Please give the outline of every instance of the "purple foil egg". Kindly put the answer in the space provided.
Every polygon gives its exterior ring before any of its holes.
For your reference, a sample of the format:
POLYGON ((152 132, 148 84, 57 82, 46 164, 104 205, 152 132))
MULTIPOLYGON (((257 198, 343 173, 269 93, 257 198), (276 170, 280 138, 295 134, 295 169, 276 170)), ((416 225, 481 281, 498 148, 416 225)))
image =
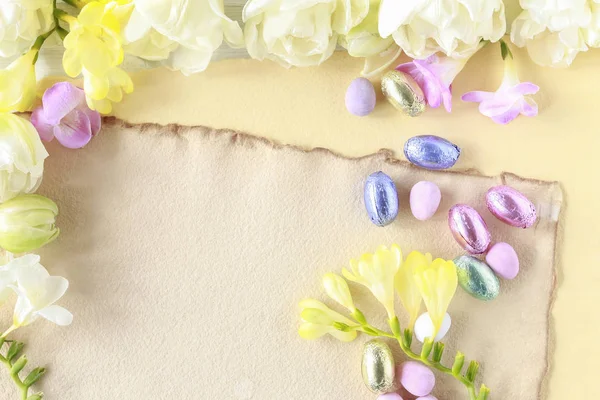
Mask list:
POLYGON ((413 137, 407 140, 404 147, 404 152, 407 159, 413 164, 426 169, 435 170, 447 169, 455 165, 459 157, 461 152, 460 148, 446 139, 433 135, 422 135, 413 137))
POLYGON ((364 188, 364 201, 369 218, 376 225, 382 227, 392 223, 397 216, 399 209, 399 204, 397 190, 393 180, 387 175, 380 170, 368 176, 364 188))
POLYGON ((448 222, 452 234, 461 247, 471 254, 483 254, 488 248, 491 242, 491 235, 484 220, 478 212, 470 206, 463 204, 458 204, 449 209, 448 222))
POLYGON ((513 188, 505 185, 502 185, 490 188, 486 195, 486 203, 489 210, 496 218, 514 227, 529 228, 536 222, 537 216, 536 210, 534 205, 525 195, 513 188))

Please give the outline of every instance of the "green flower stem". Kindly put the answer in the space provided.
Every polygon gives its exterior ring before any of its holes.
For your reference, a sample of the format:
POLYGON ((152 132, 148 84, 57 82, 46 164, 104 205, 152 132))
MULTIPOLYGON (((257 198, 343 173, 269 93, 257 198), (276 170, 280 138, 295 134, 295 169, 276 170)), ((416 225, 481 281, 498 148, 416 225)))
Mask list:
POLYGON ((451 375, 465 386, 469 395, 469 400, 487 400, 490 390, 483 384, 477 394, 474 382, 479 366, 478 362, 472 361, 464 375, 461 374, 464 358, 461 352, 457 353, 456 359, 452 369, 442 365, 441 360, 444 347, 441 343, 434 345, 433 341, 429 339, 424 342, 422 354, 418 354, 412 351, 411 346, 413 334, 411 330, 405 330, 404 334, 401 333, 398 321, 395 316, 389 322, 394 334, 379 329, 369 324, 364 319, 364 323, 358 322, 360 325, 357 329, 369 335, 396 339, 402 351, 410 358, 420 362, 445 374, 451 375), (432 359, 428 358, 432 353, 432 359))
POLYGON ((54 15, 57 19, 62 21, 70 25, 77 22, 77 18, 60 9, 55 9, 54 11, 54 15))
POLYGON ((82 9, 86 4, 87 6, 88 1, 80 0, 62 0, 66 3, 70 5, 79 9, 82 9))
POLYGON ((27 364, 27 358, 23 355, 19 357, 19 354, 25 345, 19 342, 11 341, 0 338, 0 351, 6 342, 11 345, 5 354, 0 354, 0 362, 5 365, 9 373, 20 393, 20 400, 41 399, 43 395, 42 393, 37 393, 30 396, 29 393, 31 386, 37 382, 46 372, 44 368, 36 368, 31 371, 24 381, 19 377, 19 374, 27 364))

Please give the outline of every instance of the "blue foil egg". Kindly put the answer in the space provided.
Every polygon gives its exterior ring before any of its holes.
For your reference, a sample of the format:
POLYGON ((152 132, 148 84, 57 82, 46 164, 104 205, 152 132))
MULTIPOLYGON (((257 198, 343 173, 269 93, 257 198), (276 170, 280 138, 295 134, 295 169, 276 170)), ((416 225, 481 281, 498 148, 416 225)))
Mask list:
POLYGON ((410 138, 405 144, 404 151, 406 158, 413 164, 426 169, 437 170, 446 169, 452 167, 457 161, 461 152, 460 148, 446 139, 433 135, 423 135, 410 138))
POLYGON ((367 212, 370 219, 375 225, 383 227, 393 222, 397 216, 399 208, 398 196, 396 187, 393 181, 389 176, 382 172, 378 171, 368 176, 364 188, 364 200, 367 212))

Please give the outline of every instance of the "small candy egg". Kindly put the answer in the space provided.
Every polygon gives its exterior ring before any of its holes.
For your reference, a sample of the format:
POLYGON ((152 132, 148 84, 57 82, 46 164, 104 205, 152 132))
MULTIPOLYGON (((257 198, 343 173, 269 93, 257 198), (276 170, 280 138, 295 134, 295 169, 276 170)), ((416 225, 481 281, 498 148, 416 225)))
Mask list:
POLYGON ((376 95, 375 90, 372 84, 368 79, 360 77, 353 80, 346 91, 345 100, 345 104, 348 111, 355 116, 365 116, 369 114, 374 110, 376 102, 376 95))
POLYGON ((484 220, 478 212, 470 206, 462 204, 458 204, 449 209, 448 220, 449 226, 453 236, 458 243, 462 247, 471 254, 483 254, 488 248, 491 241, 491 235, 484 220))
POLYGON ((391 178, 383 172, 379 171, 372 174, 367 178, 364 189, 364 200, 367 212, 369 217, 374 224, 382 227, 387 225, 394 221, 397 216, 399 208, 398 196, 395 184, 391 178))
POLYGON ((398 368, 397 374, 401 384, 410 394, 417 396, 426 396, 430 394, 435 385, 435 376, 431 370, 420 362, 412 361, 408 361, 401 364, 398 368))
POLYGON ((429 396, 419 397, 415 400, 438 400, 435 396, 431 395, 427 395, 429 396))
POLYGON ((493 245, 489 250, 486 256, 486 261, 488 265, 496 274, 505 279, 511 280, 515 278, 519 271, 519 260, 517 254, 512 246, 507 243, 500 242, 493 245))
POLYGON ((377 400, 403 400, 403 398, 397 393, 387 393, 385 394, 379 395, 377 398, 377 400))
POLYGON ((435 183, 426 181, 420 181, 412 187, 410 194, 410 204, 411 210, 415 218, 422 221, 426 220, 432 217, 438 209, 441 199, 441 192, 439 188, 435 183))
POLYGON ((457 268, 458 283, 465 291, 474 297, 481 300, 487 301, 495 299, 499 295, 500 287, 499 280, 487 264, 477 258, 470 256, 461 256, 453 260, 457 268))
POLYGON ((423 135, 413 137, 407 140, 404 147, 404 153, 407 159, 413 164, 420 167, 432 170, 438 170, 450 168, 456 163, 460 155, 461 151, 459 147, 447 140, 434 135, 423 135))
MULTIPOLYGON (((427 312, 419 316, 416 321, 414 327, 414 333, 418 341, 422 343, 424 342, 426 338, 432 337, 434 330, 434 326, 432 320, 427 312)), ((446 313, 442 322, 440 329, 434 339, 435 342, 442 340, 448 332, 451 326, 451 319, 450 314, 446 313)))
POLYGON ((424 112, 426 104, 425 98, 421 89, 411 76, 395 70, 391 70, 384 75, 381 82, 383 94, 390 103, 397 109, 414 118, 424 112))
POLYGON ((486 203, 489 210, 496 218, 514 227, 527 228, 532 226, 535 222, 537 218, 536 209, 534 205, 525 195, 513 188, 505 185, 501 185, 489 189, 486 195, 486 203))
POLYGON ((391 351, 387 344, 379 340, 372 340, 365 343, 363 351, 362 364, 362 372, 363 380, 368 389, 374 393, 381 394, 394 391, 395 387, 395 368, 394 359, 391 351))

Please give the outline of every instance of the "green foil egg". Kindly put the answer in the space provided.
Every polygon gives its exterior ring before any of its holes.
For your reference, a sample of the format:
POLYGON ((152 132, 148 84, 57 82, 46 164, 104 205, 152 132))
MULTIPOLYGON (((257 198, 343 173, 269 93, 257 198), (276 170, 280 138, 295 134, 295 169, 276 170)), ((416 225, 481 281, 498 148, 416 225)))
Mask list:
POLYGON ((457 268, 458 282, 463 289, 474 297, 481 300, 487 301, 495 299, 499 295, 500 289, 500 285, 499 280, 489 266, 484 262, 474 257, 464 255, 453 260, 457 268))
POLYGON ((382 92, 388 101, 397 109, 402 111, 412 117, 416 117, 425 111, 426 102, 423 92, 413 78, 408 75, 396 70, 391 70, 384 75, 381 82, 382 88, 382 92))
POLYGON ((380 340, 372 340, 364 344, 362 360, 362 374, 364 382, 369 390, 376 394, 381 394, 390 392, 395 389, 395 365, 392 353, 388 345, 380 340))

